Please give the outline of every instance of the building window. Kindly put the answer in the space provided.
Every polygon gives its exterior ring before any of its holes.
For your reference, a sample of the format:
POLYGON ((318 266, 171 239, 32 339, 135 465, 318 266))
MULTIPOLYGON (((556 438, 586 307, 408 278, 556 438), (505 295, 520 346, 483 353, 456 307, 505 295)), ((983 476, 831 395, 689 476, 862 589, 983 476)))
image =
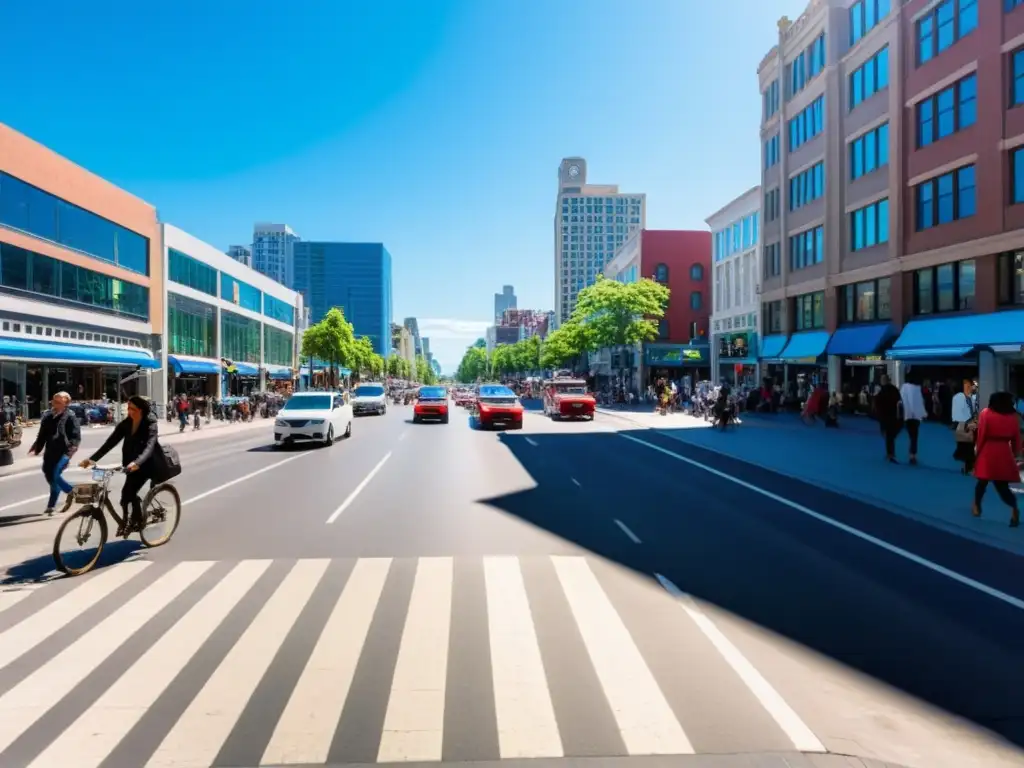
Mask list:
POLYGON ((779 153, 779 135, 776 134, 765 142, 764 147, 764 152, 765 156, 764 161, 766 170, 772 167, 778 163, 780 158, 779 153))
POLYGON ((771 302, 767 302, 762 305, 762 315, 767 333, 772 334, 782 333, 782 301, 779 300, 771 302))
POLYGON ((975 261, 971 259, 918 270, 914 272, 914 315, 924 315, 954 311, 973 310, 975 303, 975 261))
POLYGON ((173 248, 168 248, 168 279, 172 281, 212 296, 217 296, 217 277, 218 273, 216 269, 173 248))
POLYGON ((822 33, 786 67, 788 91, 788 98, 802 91, 811 80, 824 70, 826 54, 825 43, 825 35, 822 33))
POLYGON ((791 177, 789 181, 789 210, 794 211, 823 196, 825 180, 825 169, 823 161, 791 177))
POLYGON ((823 226, 818 227, 802 232, 789 238, 789 250, 790 270, 795 271, 809 267, 822 262, 824 249, 823 240, 823 226))
POLYGON ((878 51, 875 55, 852 73, 849 77, 849 105, 850 111, 878 92, 888 87, 889 83, 889 49, 887 45, 878 51))
POLYGON ((696 281, 702 281, 704 278, 704 270, 702 264, 693 264, 691 267, 690 274, 691 280, 696 281))
POLYGON ((850 7, 850 46, 854 45, 867 34, 883 19, 887 16, 890 10, 890 0, 861 0, 850 7))
POLYGON ((889 200, 886 198, 854 211, 850 215, 850 245, 852 252, 889 242, 889 200))
POLYGON ((767 222, 775 221, 779 216, 779 203, 780 193, 777 187, 765 193, 764 200, 764 215, 767 222))
POLYGON ((889 158, 889 124, 885 123, 850 142, 849 147, 850 179, 854 180, 887 165, 889 158))
POLYGON ((294 338, 292 334, 265 324, 263 328, 264 336, 264 346, 263 363, 273 365, 292 366, 294 362, 294 338))
POLYGON ((663 264, 656 265, 654 273, 654 280, 660 283, 667 283, 669 274, 667 265, 663 264))
POLYGON ((269 295, 265 294, 263 298, 264 302, 263 311, 264 315, 268 317, 289 325, 294 325, 295 321, 294 317, 295 311, 294 307, 286 302, 269 295))
POLYGON ((778 111, 780 105, 779 94, 779 81, 777 79, 771 82, 763 93, 763 103, 764 121, 766 121, 775 115, 778 111))
POLYGON ((788 143, 789 151, 794 151, 818 135, 823 131, 825 122, 824 107, 824 95, 820 96, 788 122, 788 143))
POLYGON ((221 273, 221 299, 235 304, 256 313, 262 313, 262 294, 260 290, 225 273, 221 273))
POLYGON ((821 329, 825 327, 824 314, 824 291, 818 291, 795 297, 794 301, 794 326, 796 331, 804 331, 821 329))
POLYGON ((702 309, 702 293, 699 291, 693 291, 690 295, 690 305, 691 309, 696 310, 702 309))
POLYGON ((669 338, 669 332, 670 330, 668 321, 665 317, 659 320, 658 327, 658 339, 665 340, 669 338))
POLYGON ((773 243, 765 246, 762 254, 763 268, 763 275, 765 279, 781 275, 781 243, 773 243))
POLYGON ((917 22, 917 56, 919 65, 926 63, 978 27, 978 0, 944 0, 917 22))
POLYGON ((31 251, 0 242, 0 287, 23 293, 39 300, 59 305, 74 305, 83 309, 143 320, 149 320, 149 288, 121 280, 31 251))
POLYGON ((242 316, 226 310, 221 311, 221 353, 223 357, 234 362, 260 363, 260 341, 262 323, 257 320, 242 316))
POLYGON ((1024 0, 1005 0, 1005 11, 1009 12, 1022 5, 1024 5, 1024 0))
POLYGON ((139 274, 149 275, 149 239, 139 234, 0 171, 0 224, 58 244, 139 274))
POLYGON ((917 147, 921 148, 973 125, 977 118, 977 75, 972 74, 920 102, 917 106, 917 147))
POLYGON ((1024 203, 1024 147, 1013 150, 1010 154, 1011 198, 1011 204, 1017 204, 1024 203))
POLYGON ((976 213, 976 190, 975 165, 969 165, 926 181, 918 185, 915 190, 916 204, 916 230, 921 231, 936 226, 972 216, 976 213))
POLYGON ((891 278, 881 278, 879 279, 844 286, 838 289, 841 322, 845 324, 891 320, 891 278))
POLYGON ((189 355, 208 358, 217 358, 216 335, 216 307, 169 292, 168 297, 168 353, 172 354, 189 355))
POLYGON ((1024 304, 1024 251, 1004 252, 998 256, 998 300, 1000 305, 1019 305, 1024 304))

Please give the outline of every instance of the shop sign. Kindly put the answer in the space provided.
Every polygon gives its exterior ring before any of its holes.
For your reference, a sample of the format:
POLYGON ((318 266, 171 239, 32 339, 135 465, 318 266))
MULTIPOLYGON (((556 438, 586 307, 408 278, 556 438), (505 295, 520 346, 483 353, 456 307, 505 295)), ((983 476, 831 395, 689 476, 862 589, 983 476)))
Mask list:
POLYGON ((860 356, 850 356, 845 358, 844 362, 857 365, 885 365, 885 358, 881 355, 862 355, 860 356))
POLYGON ((645 352, 645 360, 648 365, 659 366, 679 366, 691 364, 699 364, 706 359, 706 350, 696 347, 680 347, 646 347, 645 352))
POLYGON ((718 338, 719 358, 748 358, 754 356, 754 334, 746 332, 719 334, 718 338))

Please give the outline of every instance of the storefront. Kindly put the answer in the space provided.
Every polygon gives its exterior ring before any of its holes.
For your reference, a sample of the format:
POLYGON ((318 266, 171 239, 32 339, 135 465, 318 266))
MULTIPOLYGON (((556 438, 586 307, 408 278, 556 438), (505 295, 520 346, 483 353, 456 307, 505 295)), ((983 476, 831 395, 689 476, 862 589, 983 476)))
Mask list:
POLYGON ((757 356, 757 334, 752 332, 721 333, 715 337, 717 353, 717 378, 733 386, 757 386, 759 382, 759 368, 757 356))
POLYGON ((76 401, 122 400, 136 394, 149 394, 151 388, 147 379, 149 372, 159 368, 159 364, 148 350, 127 346, 90 346, 5 337, 0 337, 0 387, 3 395, 18 398, 23 416, 33 419, 39 418, 53 394, 66 390, 76 401), (142 378, 129 376, 141 369, 146 372, 142 378))
POLYGON ((174 395, 183 394, 191 396, 201 396, 216 397, 220 389, 220 377, 223 372, 223 365, 219 360, 181 355, 168 355, 168 392, 174 395))
POLYGON ((854 395, 866 387, 870 390, 888 370, 884 353, 897 334, 891 323, 874 323, 840 327, 833 335, 826 349, 830 366, 829 379, 839 385, 831 387, 847 395, 854 395))
POLYGON ((266 364, 264 368, 267 380, 267 390, 282 393, 290 392, 293 388, 295 376, 293 371, 290 367, 279 365, 266 364))
POLYGON ((645 384, 651 384, 662 378, 677 380, 688 375, 693 383, 710 378, 711 368, 710 346, 706 344, 674 345, 668 344, 648 343, 644 345, 645 384))
POLYGON ((761 340, 759 361, 761 365, 761 377, 771 379, 774 384, 781 385, 785 379, 785 363, 780 357, 789 340, 788 336, 784 334, 774 334, 766 336, 761 340))
POLYGON ((802 384, 814 387, 823 384, 828 385, 828 367, 825 352, 831 336, 827 331, 814 330, 794 333, 779 356, 786 368, 786 380, 796 383, 798 390, 802 384))
POLYGON ((224 359, 223 364, 226 375, 222 376, 222 387, 221 396, 226 397, 230 396, 245 397, 260 390, 260 370, 258 365, 252 363, 236 362, 224 359))

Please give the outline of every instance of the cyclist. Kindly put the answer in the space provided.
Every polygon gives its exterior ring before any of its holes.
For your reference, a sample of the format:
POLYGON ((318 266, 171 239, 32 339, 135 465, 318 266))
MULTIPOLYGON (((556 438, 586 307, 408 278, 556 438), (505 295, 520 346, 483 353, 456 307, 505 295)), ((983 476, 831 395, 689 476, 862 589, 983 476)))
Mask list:
POLYGON ((147 481, 151 481, 156 473, 154 455, 157 450, 159 429, 157 417, 151 411, 150 403, 143 397, 133 396, 128 399, 128 415, 115 428, 113 432, 100 448, 79 465, 84 468, 92 466, 122 441, 122 464, 126 473, 126 479, 121 493, 120 504, 122 508, 124 522, 117 532, 120 537, 130 530, 137 530, 141 527, 142 517, 141 500, 138 494, 147 481))

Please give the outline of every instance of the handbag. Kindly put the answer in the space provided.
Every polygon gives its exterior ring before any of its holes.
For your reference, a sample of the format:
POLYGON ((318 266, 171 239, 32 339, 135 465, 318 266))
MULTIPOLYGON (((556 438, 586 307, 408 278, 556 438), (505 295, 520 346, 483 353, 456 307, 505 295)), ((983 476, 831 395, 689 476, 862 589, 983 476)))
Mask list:
POLYGON ((181 474, 182 470, 180 458, 177 452, 173 446, 163 445, 158 441, 153 454, 154 468, 154 474, 156 482, 162 483, 174 478, 181 474))
POLYGON ((957 443, 973 443, 975 438, 975 432, 972 426, 977 426, 973 420, 965 422, 958 423, 955 429, 955 439, 957 443))

